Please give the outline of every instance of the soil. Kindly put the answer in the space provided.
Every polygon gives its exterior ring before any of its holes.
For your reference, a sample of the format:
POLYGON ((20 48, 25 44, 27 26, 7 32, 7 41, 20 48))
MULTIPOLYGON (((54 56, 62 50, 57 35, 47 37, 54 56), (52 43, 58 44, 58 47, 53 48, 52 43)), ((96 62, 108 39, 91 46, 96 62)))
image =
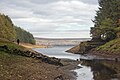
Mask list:
POLYGON ((61 63, 63 63, 63 66, 58 66, 50 64, 44 62, 39 59, 26 57, 17 55, 10 55, 6 53, 5 53, 1 56, 0 57, 0 80, 75 80, 76 78, 76 73, 71 70, 73 70, 77 68, 78 68, 80 67, 76 67, 79 63, 80 62, 76 61, 64 59, 61 60, 61 63))

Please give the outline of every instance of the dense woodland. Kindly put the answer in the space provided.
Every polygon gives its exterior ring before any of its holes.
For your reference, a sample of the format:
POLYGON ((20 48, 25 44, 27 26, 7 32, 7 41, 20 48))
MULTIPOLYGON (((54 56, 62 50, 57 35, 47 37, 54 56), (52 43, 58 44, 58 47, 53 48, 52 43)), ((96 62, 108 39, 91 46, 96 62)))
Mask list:
POLYGON ((120 35, 120 0, 99 0, 99 9, 100 10, 96 11, 96 15, 94 20, 92 21, 95 23, 94 27, 91 27, 91 35, 93 40, 98 39, 104 40, 105 41, 109 41, 119 37, 120 35))
POLYGON ((28 43, 35 44, 35 42, 34 38, 32 34, 19 27, 15 27, 16 35, 16 39, 18 39, 23 42, 28 43))
POLYGON ((3 14, 0 14, 0 38, 2 38, 6 39, 10 41, 16 41, 18 38, 20 41, 21 42, 35 44, 35 42, 34 38, 32 34, 22 29, 21 28, 14 25, 9 17, 3 14))

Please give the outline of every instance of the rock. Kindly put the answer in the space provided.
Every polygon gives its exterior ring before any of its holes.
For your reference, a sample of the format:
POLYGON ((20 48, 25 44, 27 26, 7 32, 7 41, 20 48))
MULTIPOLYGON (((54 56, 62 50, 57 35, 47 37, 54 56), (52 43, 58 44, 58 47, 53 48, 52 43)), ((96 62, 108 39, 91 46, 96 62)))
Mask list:
POLYGON ((7 45, 2 45, 4 46, 0 46, 0 51, 9 51, 9 49, 7 45))
POLYGON ((60 75, 55 78, 53 79, 56 80, 64 80, 62 75, 60 75))

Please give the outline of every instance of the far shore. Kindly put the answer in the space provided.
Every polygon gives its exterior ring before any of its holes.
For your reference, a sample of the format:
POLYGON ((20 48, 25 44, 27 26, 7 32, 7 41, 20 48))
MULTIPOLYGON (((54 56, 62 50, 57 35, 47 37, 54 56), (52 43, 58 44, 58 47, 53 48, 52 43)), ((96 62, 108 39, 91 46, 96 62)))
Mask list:
POLYGON ((21 46, 32 49, 33 48, 48 48, 50 46, 42 45, 35 45, 27 43, 20 43, 21 46))

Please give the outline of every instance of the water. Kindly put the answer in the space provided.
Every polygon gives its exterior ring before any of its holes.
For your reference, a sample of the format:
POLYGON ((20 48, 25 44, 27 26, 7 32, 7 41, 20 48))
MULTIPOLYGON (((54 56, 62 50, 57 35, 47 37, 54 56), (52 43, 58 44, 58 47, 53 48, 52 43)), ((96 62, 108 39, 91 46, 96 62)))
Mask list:
POLYGON ((56 47, 48 48, 36 48, 32 49, 34 50, 41 53, 50 57, 63 58, 75 60, 82 58, 83 59, 92 59, 95 57, 93 56, 84 56, 76 54, 73 54, 66 52, 65 51, 73 47, 74 46, 54 46, 56 47))
POLYGON ((67 50, 71 48, 72 47, 74 46, 54 46, 56 47, 48 48, 35 48, 34 50, 38 52, 43 53, 45 55, 47 55, 51 57, 63 58, 72 59, 74 60, 82 58, 83 59, 88 59, 88 60, 81 61, 82 63, 77 66, 81 66, 82 68, 74 70, 77 74, 77 80, 120 80, 120 78, 119 78, 113 75, 117 74, 117 73, 114 69, 114 68, 120 70, 118 67, 120 67, 120 63, 117 63, 113 61, 92 61, 89 59, 94 59, 96 57, 94 56, 84 56, 76 54, 73 54, 65 52, 67 50))
POLYGON ((77 72, 77 80, 94 80, 93 77, 93 72, 91 71, 91 67, 84 66, 80 64, 77 66, 81 66, 83 68, 79 69, 77 69, 73 71, 77 72))
POLYGON ((93 61, 87 60, 89 61, 85 60, 87 61, 82 61, 81 67, 82 66, 84 67, 81 69, 76 70, 78 71, 78 76, 77 80, 120 80, 120 75, 118 76, 115 75, 120 73, 117 73, 118 70, 120 70, 119 67, 120 69, 120 63, 117 63, 113 61, 93 61), (82 75, 80 74, 86 74, 84 75, 80 76, 82 75), (87 70, 87 74, 86 72, 87 70))
POLYGON ((71 48, 72 47, 74 46, 54 46, 56 47, 48 48, 35 48, 34 50, 39 52, 43 54, 51 57, 62 58, 71 59, 75 60, 80 58, 80 55, 76 54, 73 54, 65 52, 67 50, 71 48))

